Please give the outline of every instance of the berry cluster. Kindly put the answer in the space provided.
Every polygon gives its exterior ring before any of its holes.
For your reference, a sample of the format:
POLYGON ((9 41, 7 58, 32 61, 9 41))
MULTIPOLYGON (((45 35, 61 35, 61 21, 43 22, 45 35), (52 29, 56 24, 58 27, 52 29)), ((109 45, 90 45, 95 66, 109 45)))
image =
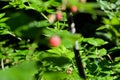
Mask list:
MULTIPOLYGON (((62 11, 68 10, 64 7, 64 10, 63 8, 56 11, 56 14, 52 14, 48 16, 48 19, 49 23, 54 23, 54 21, 60 21, 64 18, 63 17, 62 11)), ((61 40, 59 36, 52 36, 51 38, 50 36, 49 43, 52 47, 57 47, 61 44, 61 40)), ((75 13, 78 11, 78 7, 74 5, 72 5, 68 8, 70 12, 75 13)))
MULTIPOLYGON (((64 11, 67 9, 65 7, 64 9, 60 9, 56 11, 56 14, 52 14, 48 15, 48 20, 50 24, 51 22, 51 24, 55 22, 53 21, 60 21, 64 18, 63 17, 62 11, 64 11)), ((74 5, 73 5, 69 7, 69 9, 72 13, 76 13, 78 11, 78 7, 74 5)))

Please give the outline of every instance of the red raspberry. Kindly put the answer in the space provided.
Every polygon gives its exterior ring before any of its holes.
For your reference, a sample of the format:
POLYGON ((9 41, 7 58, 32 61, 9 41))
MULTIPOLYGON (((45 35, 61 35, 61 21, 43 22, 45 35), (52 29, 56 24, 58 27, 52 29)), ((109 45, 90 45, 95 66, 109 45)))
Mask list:
POLYGON ((75 13, 76 11, 77 13, 78 9, 76 6, 71 6, 70 10, 71 8, 71 12, 75 13))
POLYGON ((61 10, 60 12, 59 10, 56 14, 56 18, 57 20, 61 20, 63 18, 61 10))
POLYGON ((58 36, 52 36, 49 40, 49 44, 53 47, 58 47, 60 45, 61 41, 60 37, 58 36))

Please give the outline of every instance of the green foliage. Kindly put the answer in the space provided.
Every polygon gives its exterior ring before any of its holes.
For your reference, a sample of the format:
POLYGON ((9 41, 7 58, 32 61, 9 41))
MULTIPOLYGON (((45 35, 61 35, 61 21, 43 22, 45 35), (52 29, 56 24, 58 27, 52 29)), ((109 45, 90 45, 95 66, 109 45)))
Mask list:
POLYGON ((102 11, 103 9, 104 11, 107 15, 109 18, 107 18, 109 19, 105 18, 103 20, 104 25, 103 25, 96 30, 98 30, 97 34, 100 35, 104 36, 116 45, 119 45, 119 35, 120 37, 119 24, 120 26, 119 20, 120 16, 119 18, 119 9, 120 7, 118 6, 119 4, 119 0, 118 0, 115 2, 111 2, 100 0, 97 1, 100 3, 102 11), (101 31, 102 31, 105 30, 104 34, 101 33, 101 31))
POLYGON ((107 44, 107 42, 102 39, 94 38, 86 38, 85 37, 84 42, 87 42, 92 45, 97 46, 101 46, 105 44, 107 44))
MULTIPOLYGON (((120 17, 119 12, 120 8, 119 3, 120 5, 120 0, 97 0, 97 2, 84 2, 76 0, 12 0, 6 1, 8 0, 0 1, 0 11, 1 9, 0 16, 0 63, 1 61, 0 68, 0 80, 83 80, 79 74, 73 48, 76 41, 77 40, 82 61, 87 80, 118 80, 120 71, 119 69, 120 65, 119 61, 120 61, 119 53, 120 49, 120 17), (82 14, 89 14, 92 18, 93 21, 97 21, 98 15, 101 19, 98 25, 91 23, 94 26, 100 26, 95 28, 95 34, 91 36, 82 36, 86 34, 79 32, 74 34, 70 33, 68 22, 67 23, 68 12, 72 14, 74 20, 78 20, 80 19, 73 16, 77 15, 79 16, 82 14), (49 44, 49 38, 56 35, 59 36, 61 40, 60 46, 56 47, 51 47, 49 44), (61 11, 63 17, 61 21, 56 20, 56 13, 61 11), (74 5, 78 8, 77 13, 71 13, 69 8, 74 5), (116 55, 117 52, 117 57, 116 55)), ((84 31, 89 31, 89 27, 94 29, 90 24, 90 27, 88 23, 87 28, 83 26, 84 31)), ((75 25, 81 24, 75 21, 75 25)), ((87 19, 83 24, 87 24, 87 19)), ((81 25, 78 30, 82 29, 81 25)))
POLYGON ((3 70, 5 71, 0 71, 0 79, 3 80, 25 80, 30 79, 28 80, 33 80, 33 75, 34 77, 33 73, 34 75, 37 71, 37 66, 35 62, 33 61, 26 61, 13 67, 9 69, 3 70))

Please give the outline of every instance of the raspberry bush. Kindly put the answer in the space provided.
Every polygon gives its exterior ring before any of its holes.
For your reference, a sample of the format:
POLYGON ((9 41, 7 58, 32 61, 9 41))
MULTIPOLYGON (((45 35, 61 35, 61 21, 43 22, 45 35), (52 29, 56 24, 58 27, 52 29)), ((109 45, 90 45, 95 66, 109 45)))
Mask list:
POLYGON ((120 6, 120 1, 118 0, 61 0, 0 0, 0 64, 0 80, 120 80, 119 74, 120 68, 119 69, 120 53, 119 55, 120 47, 120 18, 119 14, 120 6))

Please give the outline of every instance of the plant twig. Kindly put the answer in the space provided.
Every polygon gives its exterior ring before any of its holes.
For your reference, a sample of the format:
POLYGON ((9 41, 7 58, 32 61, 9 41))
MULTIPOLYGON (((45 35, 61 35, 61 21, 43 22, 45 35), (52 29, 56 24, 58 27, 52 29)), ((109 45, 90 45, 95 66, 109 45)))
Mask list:
POLYGON ((3 71, 5 69, 4 64, 4 62, 2 58, 1 61, 1 66, 3 71))
POLYGON ((113 60, 109 54, 107 54, 107 55, 111 62, 113 62, 113 60))

